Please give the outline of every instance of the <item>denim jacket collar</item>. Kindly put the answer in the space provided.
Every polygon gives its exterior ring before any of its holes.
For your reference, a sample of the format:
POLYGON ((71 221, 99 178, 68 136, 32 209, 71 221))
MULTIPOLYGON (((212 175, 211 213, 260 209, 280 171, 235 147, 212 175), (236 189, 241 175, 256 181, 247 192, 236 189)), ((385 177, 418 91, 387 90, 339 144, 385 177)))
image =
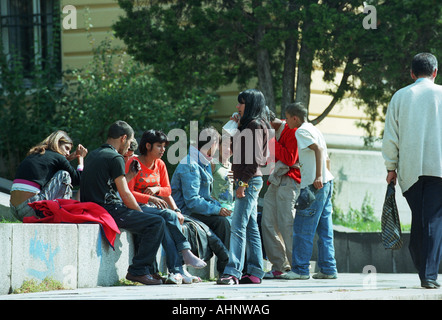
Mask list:
POLYGON ((191 145, 189 149, 189 151, 190 159, 195 161, 196 162, 200 165, 205 167, 210 166, 210 160, 196 148, 195 147, 191 145))

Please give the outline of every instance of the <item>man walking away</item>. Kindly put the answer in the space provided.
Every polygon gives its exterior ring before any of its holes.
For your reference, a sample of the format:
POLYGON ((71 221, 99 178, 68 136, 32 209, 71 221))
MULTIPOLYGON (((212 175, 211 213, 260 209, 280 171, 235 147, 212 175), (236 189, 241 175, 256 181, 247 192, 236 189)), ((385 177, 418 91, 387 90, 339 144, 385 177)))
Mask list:
POLYGON ((387 171, 387 183, 398 182, 412 212, 411 234, 409 248, 413 262, 418 270, 422 288, 439 288, 437 278, 441 255, 442 233, 442 86, 434 84, 437 73, 438 64, 435 56, 429 53, 419 53, 413 58, 411 68, 411 76, 415 83, 401 89, 394 94, 387 109, 382 151, 387 171))

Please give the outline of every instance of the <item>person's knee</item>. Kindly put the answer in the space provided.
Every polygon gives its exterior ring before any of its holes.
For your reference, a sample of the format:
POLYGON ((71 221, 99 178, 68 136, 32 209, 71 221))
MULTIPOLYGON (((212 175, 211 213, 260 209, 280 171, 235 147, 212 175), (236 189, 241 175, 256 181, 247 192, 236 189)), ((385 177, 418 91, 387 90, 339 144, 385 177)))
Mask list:
POLYGON ((70 185, 72 182, 71 176, 70 176, 69 172, 68 172, 64 170, 60 170, 55 173, 54 177, 56 177, 64 184, 70 185))
POLYGON ((168 209, 163 209, 162 211, 161 209, 160 216, 167 222, 178 222, 178 217, 175 211, 168 209))
POLYGON ((229 232, 230 232, 230 223, 227 218, 221 216, 217 216, 215 220, 215 226, 220 229, 225 230, 229 232))
POLYGON ((160 216, 156 216, 152 217, 153 221, 152 222, 156 228, 158 228, 160 232, 164 232, 164 230, 166 227, 166 222, 164 218, 160 216))

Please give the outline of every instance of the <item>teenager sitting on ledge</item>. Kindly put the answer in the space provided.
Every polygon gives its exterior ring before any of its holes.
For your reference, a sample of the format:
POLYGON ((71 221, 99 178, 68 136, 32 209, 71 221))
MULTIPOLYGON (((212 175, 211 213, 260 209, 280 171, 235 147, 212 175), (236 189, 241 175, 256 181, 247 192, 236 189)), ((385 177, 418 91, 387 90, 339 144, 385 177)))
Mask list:
POLYGON ((40 200, 67 199, 72 197, 72 185, 79 185, 81 173, 83 169, 83 160, 88 151, 80 143, 74 153, 70 153, 73 147, 73 140, 63 131, 59 130, 54 132, 41 142, 29 150, 28 155, 21 163, 18 168, 11 188, 10 209, 13 216, 22 222, 24 217, 39 216, 37 212, 27 204, 40 200), (78 161, 78 165, 76 169, 68 162, 76 158, 78 161))

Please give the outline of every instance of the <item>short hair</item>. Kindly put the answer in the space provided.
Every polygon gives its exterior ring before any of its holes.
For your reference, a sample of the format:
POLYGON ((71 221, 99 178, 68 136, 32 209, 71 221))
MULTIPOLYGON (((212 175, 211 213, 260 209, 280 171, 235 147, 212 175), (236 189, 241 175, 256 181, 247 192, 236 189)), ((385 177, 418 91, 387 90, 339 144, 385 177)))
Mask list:
POLYGON ((411 70, 416 77, 425 76, 432 76, 433 72, 438 68, 438 62, 436 58, 433 54, 429 53, 420 53, 416 55, 415 55, 412 61, 411 68, 411 70))
POLYGON ((307 109, 302 102, 297 102, 295 103, 291 103, 287 105, 285 110, 287 114, 288 114, 291 116, 297 116, 301 121, 305 121, 307 119, 308 115, 308 113, 307 109))
POLYGON ((134 131, 131 126, 124 121, 120 120, 118 120, 111 125, 108 130, 108 138, 117 139, 124 135, 127 135, 127 137, 133 137, 134 133, 134 131))
POLYGON ((136 140, 134 139, 133 139, 130 144, 130 146, 128 150, 129 151, 133 151, 137 150, 138 146, 138 144, 136 140))
POLYGON ((147 153, 146 143, 150 143, 152 145, 157 142, 162 143, 166 143, 166 147, 167 146, 169 142, 167 136, 164 132, 151 129, 144 132, 141 138, 140 143, 138 148, 141 154, 142 155, 146 155, 147 153))
POLYGON ((220 134, 212 125, 201 130, 199 134, 198 145, 198 150, 199 150, 208 143, 211 142, 210 146, 211 145, 216 142, 220 142, 220 134))

